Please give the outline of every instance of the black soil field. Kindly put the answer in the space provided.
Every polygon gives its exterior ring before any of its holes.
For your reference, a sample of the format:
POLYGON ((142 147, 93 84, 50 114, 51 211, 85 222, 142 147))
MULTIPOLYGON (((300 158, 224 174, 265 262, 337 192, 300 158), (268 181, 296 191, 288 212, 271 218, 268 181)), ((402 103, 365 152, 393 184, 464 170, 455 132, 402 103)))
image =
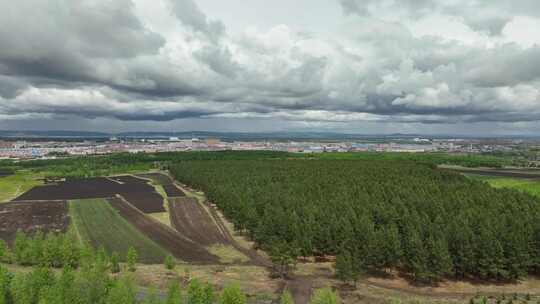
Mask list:
POLYGON ((125 197, 134 205, 142 211, 147 213, 158 212, 165 212, 163 204, 163 198, 155 191, 154 187, 150 185, 143 180, 133 177, 126 177, 121 178, 121 183, 115 181, 108 178, 71 179, 55 184, 51 184, 35 187, 13 200, 14 201, 51 200, 65 200, 80 199, 103 198, 115 197, 118 193, 125 197))
POLYGON ((128 202, 141 211, 145 213, 156 213, 167 212, 163 205, 163 197, 156 192, 132 192, 130 193, 120 193, 128 202))
POLYGON ((192 263, 209 264, 214 264, 219 263, 218 258, 207 251, 200 245, 185 237, 173 229, 147 216, 121 198, 108 199, 111 204, 120 214, 123 217, 140 231, 162 247, 170 252, 176 257, 184 261, 192 263))
POLYGON ((185 196, 185 193, 173 184, 167 184, 162 186, 166 193, 168 197, 181 197, 185 196))
POLYGON ((149 173, 145 174, 138 174, 139 177, 147 179, 151 179, 155 184, 162 185, 172 184, 173 182, 170 177, 164 174, 160 173, 149 173))
POLYGON ((170 209, 171 223, 175 229, 195 242, 206 246, 219 243, 224 244, 229 244, 229 239, 226 234, 218 226, 213 220, 212 216, 198 203, 196 199, 187 197, 180 197, 176 198, 168 198, 170 209))
POLYGON ((13 171, 5 169, 1 169, 0 167, 0 177, 4 177, 8 176, 13 175, 13 171))
POLYGON ((0 204, 0 238, 10 243, 14 240, 16 232, 20 230, 26 233, 31 234, 40 231, 45 233, 50 232, 65 232, 69 226, 68 206, 66 201, 50 201, 30 202, 21 201, 9 203, 0 204))

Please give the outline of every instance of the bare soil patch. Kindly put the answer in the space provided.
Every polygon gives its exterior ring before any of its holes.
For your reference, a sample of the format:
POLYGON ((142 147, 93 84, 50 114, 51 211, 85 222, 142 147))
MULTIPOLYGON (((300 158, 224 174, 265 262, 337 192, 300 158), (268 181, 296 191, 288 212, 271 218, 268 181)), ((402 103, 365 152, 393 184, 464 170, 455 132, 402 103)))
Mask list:
POLYGON ((152 192, 138 192, 124 193, 120 193, 128 202, 141 211, 145 213, 161 213, 166 211, 163 205, 163 197, 154 191, 152 192))
POLYGON ((166 185, 162 185, 162 186, 168 197, 182 197, 186 196, 184 192, 177 187, 176 185, 172 184, 164 184, 166 185))
POLYGON ((66 201, 48 201, 30 202, 20 201, 18 202, 5 203, 0 205, 0 238, 10 243, 14 240, 16 232, 19 230, 29 234, 41 231, 45 233, 52 232, 66 232, 69 224, 68 206, 66 201))
POLYGON ((155 184, 161 185, 165 185, 173 183, 172 179, 168 176, 164 174, 160 173, 147 173, 143 174, 139 174, 136 176, 143 178, 152 180, 154 183, 155 184))
POLYGON ((166 212, 163 203, 163 198, 155 190, 155 188, 150 185, 144 180, 128 176, 108 178, 101 177, 97 178, 79 179, 70 179, 53 184, 49 184, 35 187, 13 200, 16 201, 47 200, 68 200, 115 197, 118 194, 122 195, 132 204, 142 211, 147 213, 160 212, 166 212))
POLYGON ((170 209, 171 223, 175 229, 190 239, 205 246, 216 244, 228 244, 230 240, 226 235, 216 224, 213 220, 211 215, 203 208, 195 198, 187 197, 168 198, 170 209))
POLYGON ((187 238, 171 228, 146 215, 131 205, 126 201, 120 198, 109 199, 110 203, 120 214, 123 217, 145 235, 170 252, 177 258, 187 262, 205 264, 218 263, 218 258, 210 253, 200 245, 187 238))

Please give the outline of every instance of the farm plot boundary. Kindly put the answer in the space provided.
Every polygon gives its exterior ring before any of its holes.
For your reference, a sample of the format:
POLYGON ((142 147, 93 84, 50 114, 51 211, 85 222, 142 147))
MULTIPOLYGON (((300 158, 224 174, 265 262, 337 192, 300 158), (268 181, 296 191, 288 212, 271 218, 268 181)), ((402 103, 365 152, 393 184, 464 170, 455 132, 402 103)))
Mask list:
POLYGON ((83 241, 89 242, 93 247, 97 248, 102 245, 109 254, 116 252, 124 255, 132 245, 137 250, 140 262, 149 263, 161 263, 167 254, 167 251, 143 234, 134 226, 117 213, 105 199, 91 199, 87 200, 74 200, 70 201, 70 212, 74 226, 83 241))

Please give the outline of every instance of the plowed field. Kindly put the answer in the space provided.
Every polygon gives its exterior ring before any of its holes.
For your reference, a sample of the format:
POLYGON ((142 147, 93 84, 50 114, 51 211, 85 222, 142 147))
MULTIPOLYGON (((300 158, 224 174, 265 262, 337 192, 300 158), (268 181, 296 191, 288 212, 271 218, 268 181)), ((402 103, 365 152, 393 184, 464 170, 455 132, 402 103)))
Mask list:
POLYGON ((229 243, 229 240, 224 232, 220 230, 210 214, 198 203, 196 199, 188 197, 168 198, 170 210, 171 222, 174 228, 192 240, 200 244, 207 245, 217 244, 218 243, 225 244, 229 243))
POLYGON ((15 235, 18 230, 31 234, 40 231, 45 233, 50 232, 65 232, 69 224, 68 206, 66 201, 50 201, 30 202, 21 201, 17 202, 7 203, 0 205, 0 238, 10 243, 14 239, 15 235))
POLYGON ((136 208, 131 205, 124 200, 119 198, 108 199, 110 203, 119 213, 119 214, 149 238, 181 260, 192 263, 210 264, 214 263, 218 263, 218 258, 207 251, 204 247, 182 235, 175 230, 155 220, 141 212, 136 208))

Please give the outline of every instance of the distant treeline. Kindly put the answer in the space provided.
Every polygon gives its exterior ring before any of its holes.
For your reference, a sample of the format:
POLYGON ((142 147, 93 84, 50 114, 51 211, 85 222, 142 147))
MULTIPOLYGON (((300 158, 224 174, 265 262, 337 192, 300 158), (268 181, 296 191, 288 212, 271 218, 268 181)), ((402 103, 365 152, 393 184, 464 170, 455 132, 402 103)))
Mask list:
POLYGON ((329 254, 338 256, 340 270, 351 277, 366 271, 386 271, 390 269, 400 269, 419 281, 433 282, 445 277, 465 278, 472 277, 490 280, 512 280, 540 270, 540 202, 530 195, 509 189, 495 189, 482 182, 468 179, 456 173, 409 161, 379 160, 375 158, 368 161, 333 160, 300 161, 296 160, 258 161, 180 161, 170 169, 176 179, 205 192, 210 200, 218 205, 238 229, 244 230, 264 249, 284 248, 288 253, 306 256, 329 254))
POLYGON ((362 160, 404 160, 433 165, 446 164, 473 167, 499 167, 518 164, 510 158, 486 155, 452 155, 444 153, 380 153, 372 152, 338 153, 292 153, 273 151, 231 151, 209 152, 198 151, 196 152, 139 153, 133 154, 125 153, 97 156, 73 157, 45 160, 36 160, 15 162, 7 161, 0 161, 0 170, 30 169, 42 173, 47 176, 64 177, 87 177, 100 176, 135 171, 142 171, 157 167, 166 169, 172 163, 191 160, 258 160, 281 159, 339 159, 362 160))

